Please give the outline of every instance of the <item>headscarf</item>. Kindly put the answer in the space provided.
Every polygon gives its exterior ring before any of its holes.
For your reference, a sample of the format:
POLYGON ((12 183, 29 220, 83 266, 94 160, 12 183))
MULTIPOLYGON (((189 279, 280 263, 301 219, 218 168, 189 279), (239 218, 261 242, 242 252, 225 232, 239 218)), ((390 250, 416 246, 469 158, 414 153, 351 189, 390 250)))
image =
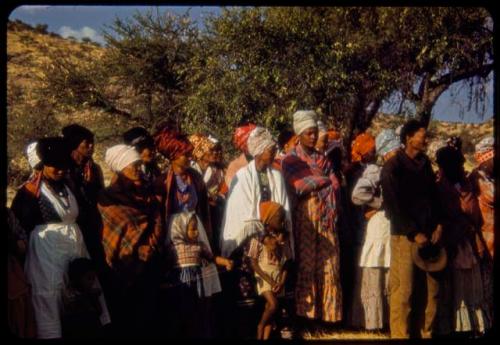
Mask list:
POLYGON ((462 149, 462 141, 460 137, 456 136, 452 136, 446 140, 446 144, 451 147, 459 151, 463 150, 462 149))
POLYGON ((317 121, 318 133, 318 138, 319 138, 325 135, 328 135, 328 132, 326 127, 324 123, 320 120, 317 121))
POLYGON ((28 145, 26 149, 26 153, 30 167, 33 169, 37 169, 39 166, 41 162, 41 160, 38 154, 37 149, 38 142, 34 141, 29 144, 28 145))
POLYGON ((76 149, 80 144, 84 140, 94 141, 94 134, 88 129, 80 125, 76 124, 72 124, 67 126, 62 129, 62 133, 64 138, 68 142, 69 148, 72 151, 76 149))
POLYGON ((246 153, 248 152, 247 145, 247 141, 249 136, 253 129, 254 129, 258 126, 254 125, 256 124, 250 123, 243 126, 238 127, 235 131, 233 137, 233 142, 236 148, 246 153))
POLYGON ((482 139, 475 147, 475 152, 474 156, 478 164, 480 165, 485 162, 494 157, 494 140, 493 136, 489 136, 487 137, 482 139))
POLYGON ((369 133, 363 132, 356 137, 352 144, 351 153, 351 157, 352 162, 361 161, 365 155, 372 151, 375 147, 375 139, 369 133))
POLYGON ((299 110, 293 114, 293 125, 294 131, 296 135, 300 135, 304 131, 309 128, 318 127, 317 120, 317 116, 315 112, 311 110, 299 110))
POLYGON ((285 216, 283 206, 278 203, 271 201, 260 202, 259 208, 260 214, 260 220, 264 226, 276 223, 277 219, 274 219, 281 214, 284 220, 285 216))
POLYGON ((133 163, 141 160, 139 155, 135 148, 135 147, 127 145, 122 144, 118 144, 108 149, 105 154, 105 161, 112 171, 117 173, 122 171, 124 168, 133 163))
POLYGON ((400 147, 400 139, 393 129, 383 129, 377 136, 375 140, 376 151, 377 155, 382 157, 394 150, 400 147))
POLYGON ((197 160, 199 160, 215 147, 215 143, 206 136, 205 136, 201 134, 194 134, 188 137, 189 141, 193 146, 193 157, 197 160))
POLYGON ((276 143, 272 137, 271 133, 267 129, 258 126, 251 132, 249 136, 247 141, 248 153, 254 157, 255 157, 261 154, 268 148, 276 145, 276 143))
POLYGON ((164 127, 155 134, 154 139, 157 150, 169 160, 172 161, 183 155, 188 153, 192 151, 193 147, 186 137, 175 130, 167 127, 164 127))

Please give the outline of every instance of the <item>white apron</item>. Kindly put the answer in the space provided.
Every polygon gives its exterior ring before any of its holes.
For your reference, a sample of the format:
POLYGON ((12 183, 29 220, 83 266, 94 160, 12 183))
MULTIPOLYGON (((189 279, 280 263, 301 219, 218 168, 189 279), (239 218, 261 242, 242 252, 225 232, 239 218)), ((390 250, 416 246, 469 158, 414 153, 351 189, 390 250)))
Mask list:
MULTIPOLYGON (((82 257, 90 258, 79 227, 75 222, 78 215, 78 206, 75 198, 69 189, 65 187, 68 193, 69 206, 66 210, 57 196, 47 188, 46 184, 42 181, 41 188, 41 193, 47 197, 62 220, 60 223, 52 223, 39 225, 34 228, 29 237, 29 241, 25 264, 25 274, 32 287, 32 299, 37 326, 37 336, 42 339, 57 338, 62 337, 61 326, 62 296, 67 268, 70 261, 75 258, 82 257)), ((110 322, 110 316, 102 293, 99 299, 102 307, 101 324, 104 325, 110 322)), ((99 281, 95 284, 100 287, 99 281)))

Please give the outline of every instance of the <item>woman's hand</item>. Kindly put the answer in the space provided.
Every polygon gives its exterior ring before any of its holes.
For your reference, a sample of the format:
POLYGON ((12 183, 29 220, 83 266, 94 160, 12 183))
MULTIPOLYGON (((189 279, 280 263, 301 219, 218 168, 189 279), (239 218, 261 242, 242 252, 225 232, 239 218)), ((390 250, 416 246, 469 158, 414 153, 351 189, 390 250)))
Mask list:
POLYGON ((280 293, 284 286, 284 284, 280 282, 281 283, 275 283, 272 287, 272 292, 276 294, 280 293))

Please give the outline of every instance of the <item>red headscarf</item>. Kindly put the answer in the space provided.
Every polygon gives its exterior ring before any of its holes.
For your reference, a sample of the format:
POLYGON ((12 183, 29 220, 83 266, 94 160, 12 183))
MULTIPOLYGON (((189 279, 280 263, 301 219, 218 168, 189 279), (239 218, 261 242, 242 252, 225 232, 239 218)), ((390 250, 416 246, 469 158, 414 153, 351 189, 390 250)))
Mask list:
POLYGON ((176 131, 167 127, 164 127, 155 134, 154 139, 157 150, 169 160, 172 161, 185 154, 189 153, 193 150, 193 146, 187 139, 185 135, 183 135, 176 131))
POLYGON ((365 132, 358 135, 355 139, 352 144, 351 158, 352 162, 361 161, 363 157, 370 152, 375 149, 375 139, 368 133, 365 132))
POLYGON ((246 153, 248 152, 247 149, 247 140, 252 130, 256 128, 256 124, 250 123, 248 124, 243 126, 237 127, 234 133, 233 138, 233 142, 236 147, 240 150, 246 153))

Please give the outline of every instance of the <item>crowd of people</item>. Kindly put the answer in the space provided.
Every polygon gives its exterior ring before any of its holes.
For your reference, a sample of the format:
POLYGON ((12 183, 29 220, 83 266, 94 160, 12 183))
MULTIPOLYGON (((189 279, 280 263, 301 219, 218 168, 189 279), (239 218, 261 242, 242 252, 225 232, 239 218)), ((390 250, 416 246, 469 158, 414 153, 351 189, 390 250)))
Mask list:
POLYGON ((426 127, 414 119, 395 129, 385 128, 375 138, 366 131, 356 136, 349 152, 344 152, 341 133, 325 126, 314 111, 300 110, 293 114, 293 128, 283 130, 276 141, 267 128, 244 122, 234 130, 233 142, 240 154, 226 166, 221 143, 210 135, 181 133, 170 125, 162 125, 152 134, 140 126, 123 133, 122 142, 105 150, 105 162, 114 175, 106 186, 101 168, 93 159, 94 133, 77 123, 62 128, 62 136, 41 138, 27 145, 26 153, 33 173, 18 191, 7 213, 9 232, 8 291, 8 321, 11 332, 21 338, 253 338, 264 340, 275 337, 290 338, 298 335, 304 324, 340 325, 340 329, 390 332, 392 338, 468 337, 485 335, 493 324, 492 275, 494 224, 493 137, 485 137, 475 147, 476 169, 466 173, 460 138, 454 137, 440 143, 428 157, 426 127), (163 169, 156 161, 159 154, 169 162, 163 169))

